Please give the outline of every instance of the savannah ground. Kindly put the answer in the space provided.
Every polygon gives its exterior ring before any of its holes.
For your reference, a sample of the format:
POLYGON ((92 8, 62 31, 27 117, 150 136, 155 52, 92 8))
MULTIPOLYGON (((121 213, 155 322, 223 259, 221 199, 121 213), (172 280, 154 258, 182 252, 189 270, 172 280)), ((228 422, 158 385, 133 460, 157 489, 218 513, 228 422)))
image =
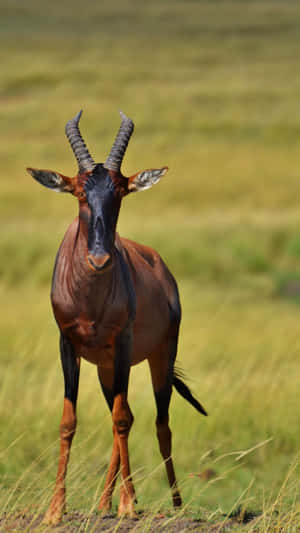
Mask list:
MULTIPOLYGON (((128 399, 136 419, 130 435, 131 462, 142 520, 125 524, 112 517, 107 530, 185 530, 193 526, 199 531, 298 531, 300 522, 299 485, 300 474, 299 425, 300 356, 300 83, 299 50, 300 4, 292 1, 156 1, 74 2, 0 1, 1 32, 1 76, 0 95, 1 225, 0 416, 1 506, 0 531, 41 531, 40 518, 49 503, 56 472, 58 453, 58 428, 62 409, 63 381, 58 352, 58 335, 49 304, 50 279, 56 251, 68 224, 77 213, 76 201, 69 195, 58 195, 41 188, 25 171, 25 166, 55 169, 67 175, 75 175, 76 163, 64 135, 64 123, 83 108, 81 130, 96 161, 104 161, 119 125, 118 108, 131 116, 137 125, 122 167, 128 175, 147 167, 169 165, 169 173, 156 188, 124 199, 118 227, 121 234, 157 248, 178 280, 184 313, 177 361, 191 379, 189 384, 209 412, 208 419, 201 416, 174 392, 171 405, 174 459, 184 501, 183 510, 174 514, 155 434, 155 408, 147 364, 132 369, 128 399)), ((92 365, 83 363, 78 404, 79 422, 68 471, 66 531, 96 532, 105 526, 95 514, 111 449, 111 420, 92 365)))

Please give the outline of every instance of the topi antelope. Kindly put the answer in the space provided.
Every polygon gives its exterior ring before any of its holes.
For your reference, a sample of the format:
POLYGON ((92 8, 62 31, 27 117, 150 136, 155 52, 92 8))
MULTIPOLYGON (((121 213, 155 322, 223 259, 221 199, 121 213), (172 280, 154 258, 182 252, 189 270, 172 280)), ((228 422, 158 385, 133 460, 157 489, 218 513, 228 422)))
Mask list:
POLYGON ((127 178, 121 174, 121 164, 134 127, 133 122, 121 112, 121 125, 106 162, 95 164, 81 136, 79 128, 80 113, 66 124, 66 134, 78 163, 79 171, 77 176, 70 178, 53 171, 28 168, 29 173, 41 184, 55 191, 72 193, 79 200, 79 215, 68 228, 57 255, 52 284, 51 299, 54 313, 60 332, 60 350, 65 386, 63 413, 60 426, 60 454, 54 494, 44 520, 47 524, 56 524, 61 520, 65 507, 65 480, 70 450, 76 427, 76 407, 81 357, 96 365, 101 386, 112 416, 113 428, 113 446, 107 477, 98 508, 104 512, 111 510, 112 495, 119 469, 122 477, 118 515, 135 516, 134 504, 135 494, 130 472, 128 445, 128 435, 134 419, 127 400, 130 367, 146 359, 149 363, 157 409, 156 427, 160 450, 164 461, 175 507, 181 506, 181 497, 177 484, 171 454, 171 433, 168 423, 168 410, 173 387, 202 414, 206 412, 174 370, 181 313, 179 297, 176 282, 157 252, 150 248, 120 237, 115 231, 122 198, 130 193, 147 189, 159 181, 167 171, 167 167, 145 170, 127 178))

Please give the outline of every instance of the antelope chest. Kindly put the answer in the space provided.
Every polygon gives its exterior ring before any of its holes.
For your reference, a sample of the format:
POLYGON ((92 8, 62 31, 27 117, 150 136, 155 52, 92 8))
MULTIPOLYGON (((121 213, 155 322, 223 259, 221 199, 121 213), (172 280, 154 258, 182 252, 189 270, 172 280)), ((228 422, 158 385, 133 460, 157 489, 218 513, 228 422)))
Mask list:
POLYGON ((121 299, 106 302, 100 309, 88 307, 84 305, 74 305, 71 300, 66 299, 57 303, 54 298, 52 302, 55 317, 62 333, 71 341, 75 349, 77 355, 84 358, 90 362, 95 364, 107 367, 112 367, 114 361, 116 341, 120 333, 125 327, 128 320, 128 313, 126 301, 121 299))

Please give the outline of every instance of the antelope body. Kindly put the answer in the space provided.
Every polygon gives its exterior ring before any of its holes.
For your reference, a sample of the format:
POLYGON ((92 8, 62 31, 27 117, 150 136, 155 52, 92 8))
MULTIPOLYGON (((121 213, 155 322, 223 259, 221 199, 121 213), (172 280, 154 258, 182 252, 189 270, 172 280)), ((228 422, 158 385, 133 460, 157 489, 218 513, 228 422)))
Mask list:
POLYGON ((119 237, 115 230, 122 198, 131 192, 147 189, 160 180, 168 167, 143 171, 128 178, 123 176, 120 169, 123 157, 133 130, 133 122, 123 114, 120 129, 105 164, 96 164, 88 151, 79 131, 80 113, 66 124, 66 133, 78 163, 79 171, 77 176, 69 178, 57 172, 27 168, 31 175, 44 186, 60 192, 69 192, 79 199, 79 215, 68 228, 57 255, 52 284, 51 299, 54 313, 60 332, 60 352, 65 384, 64 405, 60 428, 60 455, 54 495, 44 521, 53 524, 60 522, 65 508, 65 478, 70 450, 76 427, 76 407, 81 357, 97 366, 99 379, 104 395, 112 414, 113 428, 113 447, 106 480, 98 508, 105 512, 111 509, 112 495, 119 470, 122 477, 118 514, 134 516, 135 493, 130 473, 128 446, 128 436, 133 420, 127 397, 130 367, 148 358, 157 408, 156 428, 161 453, 165 463, 174 506, 181 506, 181 499, 175 476, 171 454, 171 433, 168 423, 168 413, 172 386, 200 412, 207 414, 174 370, 181 313, 176 282, 157 252, 150 248, 119 237))

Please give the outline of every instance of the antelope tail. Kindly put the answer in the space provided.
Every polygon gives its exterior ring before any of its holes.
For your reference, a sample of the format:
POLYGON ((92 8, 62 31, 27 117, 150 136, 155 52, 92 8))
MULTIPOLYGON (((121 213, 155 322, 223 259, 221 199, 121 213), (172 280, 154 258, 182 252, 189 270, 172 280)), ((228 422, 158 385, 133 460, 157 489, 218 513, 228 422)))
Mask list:
POLYGON ((173 380, 173 384, 178 393, 192 405, 193 405, 196 410, 206 416, 207 416, 207 413, 203 406, 195 399, 187 385, 183 382, 182 378, 182 374, 181 372, 179 373, 177 369, 174 369, 173 380))

